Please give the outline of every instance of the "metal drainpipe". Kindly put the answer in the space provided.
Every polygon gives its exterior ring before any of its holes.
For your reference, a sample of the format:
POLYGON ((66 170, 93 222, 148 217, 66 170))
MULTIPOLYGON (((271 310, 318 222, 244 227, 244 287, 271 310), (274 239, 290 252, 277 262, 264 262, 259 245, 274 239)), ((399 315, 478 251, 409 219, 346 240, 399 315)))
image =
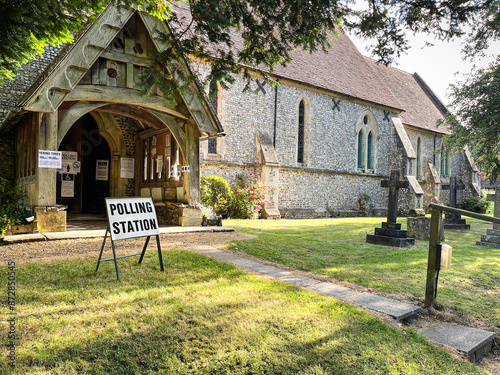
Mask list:
POLYGON ((276 150, 276 146, 277 126, 277 113, 278 93, 279 79, 278 77, 276 81, 277 85, 275 87, 275 99, 274 118, 274 127, 273 142, 273 146, 276 150))

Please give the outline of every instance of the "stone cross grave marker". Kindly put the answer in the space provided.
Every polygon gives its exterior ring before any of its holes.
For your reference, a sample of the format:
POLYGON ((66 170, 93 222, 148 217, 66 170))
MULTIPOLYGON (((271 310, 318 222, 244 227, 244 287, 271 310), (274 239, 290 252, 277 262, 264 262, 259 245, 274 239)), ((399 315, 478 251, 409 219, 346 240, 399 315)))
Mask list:
MULTIPOLYGON (((450 214, 446 213, 444 221, 444 229, 451 230, 457 230, 459 231, 470 230, 470 225, 466 224, 466 220, 461 218, 461 215, 457 214, 450 214)), ((449 206, 455 208, 456 208, 457 204, 457 191, 466 189, 464 184, 459 184, 456 177, 450 177, 450 185, 442 185, 442 190, 449 190, 449 206)))
MULTIPOLYGON (((500 248, 500 224, 496 223, 493 223, 493 229, 487 229, 487 233, 481 236, 481 241, 477 241, 476 244, 481 246, 485 246, 497 248, 500 248)), ((497 186, 495 190, 495 194, 487 194, 487 200, 494 202, 494 217, 500 217, 500 186, 497 186)))
POLYGON ((457 195, 457 191, 460 190, 464 190, 466 185, 462 184, 458 184, 457 179, 457 177, 450 177, 450 184, 448 185, 442 185, 442 189, 445 190, 449 190, 449 206, 455 208, 456 208, 457 195))
POLYGON ((367 234, 366 238, 366 242, 375 244, 379 244, 389 246, 402 247, 414 244, 415 239, 407 237, 407 230, 401 230, 401 224, 397 223, 398 201, 398 190, 401 188, 409 188, 409 182, 405 180, 400 180, 400 175, 398 170, 392 170, 390 179, 381 181, 381 187, 389 187, 389 195, 387 221, 382 223, 382 228, 375 228, 375 234, 367 234))
POLYGON ((381 180, 381 187, 389 187, 388 211, 387 218, 387 222, 392 223, 396 223, 397 219, 398 205, 398 190, 401 188, 409 188, 409 182, 405 180, 400 180, 400 173, 396 170, 391 171, 391 176, 389 180, 381 180))

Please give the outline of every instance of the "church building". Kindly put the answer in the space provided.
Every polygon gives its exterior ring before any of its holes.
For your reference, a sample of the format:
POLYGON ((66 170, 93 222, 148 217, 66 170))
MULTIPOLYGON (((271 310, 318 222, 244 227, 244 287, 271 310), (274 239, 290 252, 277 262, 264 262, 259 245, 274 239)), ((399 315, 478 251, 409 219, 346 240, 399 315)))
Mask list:
MULTIPOLYGON (((143 68, 154 65, 156 53, 167 47, 159 32, 171 32, 165 23, 143 12, 110 6, 69 45, 49 48, 43 57, 25 65, 15 79, 0 86, 0 175, 16 182, 26 193, 26 205, 36 214, 41 231, 64 230, 68 214, 103 214, 105 197, 152 196, 160 223, 175 225, 198 225, 201 221, 200 198, 200 174, 218 175, 233 183, 237 174, 253 174, 273 188, 263 217, 322 217, 332 210, 340 215, 355 214, 358 196, 368 194, 375 214, 383 214, 387 203, 387 189, 381 187, 381 181, 397 169, 410 183, 410 188, 400 192, 400 208, 404 214, 413 209, 422 209, 432 202, 448 203, 447 192, 441 190, 441 185, 449 183, 449 176, 456 176, 466 188, 459 192, 459 202, 464 196, 481 193, 477 184, 477 169, 469 152, 455 154, 437 153, 447 129, 436 126, 436 121, 446 115, 446 108, 418 75, 379 65, 361 55, 346 35, 341 32, 332 40, 333 48, 328 53, 295 51, 292 63, 276 69, 270 77, 277 84, 270 86, 256 69, 250 84, 255 93, 242 92, 246 83, 240 76, 229 90, 220 90, 209 99, 196 83, 191 83, 185 93, 172 102, 159 93, 143 96, 137 79, 143 68)), ((175 61, 187 75, 206 77, 208 67, 203 61, 175 61)))

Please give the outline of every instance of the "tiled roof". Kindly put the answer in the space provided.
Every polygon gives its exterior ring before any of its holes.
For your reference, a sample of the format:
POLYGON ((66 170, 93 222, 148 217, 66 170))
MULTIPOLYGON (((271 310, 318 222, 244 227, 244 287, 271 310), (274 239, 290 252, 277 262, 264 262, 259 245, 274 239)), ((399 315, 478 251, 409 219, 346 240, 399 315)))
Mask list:
POLYGON ((403 124, 412 126, 440 133, 446 133, 448 132, 444 126, 436 127, 437 120, 442 119, 446 116, 447 110, 437 97, 418 74, 410 74, 391 67, 387 67, 377 64, 369 58, 365 58, 379 77, 398 100, 399 105, 404 111, 400 116, 403 124))
POLYGON ((325 53, 320 49, 312 53, 302 50, 294 51, 292 55, 293 61, 285 67, 277 66, 275 71, 277 75, 319 87, 356 98, 398 109, 403 109, 395 96, 373 71, 372 67, 360 53, 344 32, 339 31, 337 35, 331 37, 332 48, 325 53))

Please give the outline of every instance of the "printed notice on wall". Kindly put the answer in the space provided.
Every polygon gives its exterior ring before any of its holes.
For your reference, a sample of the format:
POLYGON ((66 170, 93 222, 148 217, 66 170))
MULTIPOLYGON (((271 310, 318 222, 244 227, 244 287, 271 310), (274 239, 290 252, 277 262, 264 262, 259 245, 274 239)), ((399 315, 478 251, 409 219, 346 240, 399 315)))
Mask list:
POLYGON ((62 156, 60 151, 39 150, 39 158, 38 167, 41 168, 48 168, 61 169, 62 163, 62 156))
POLYGON ((67 173, 76 174, 81 172, 81 164, 78 160, 78 153, 76 152, 64 151, 61 152, 62 156, 62 169, 58 170, 59 173, 67 173))
POLYGON ((74 197, 74 174, 64 173, 62 174, 61 193, 61 197, 74 197))
POLYGON ((134 179, 134 171, 135 159, 133 158, 122 157, 120 160, 120 178, 127 179, 134 179))
POLYGON ((99 181, 108 181, 109 160, 96 160, 96 180, 99 181))

